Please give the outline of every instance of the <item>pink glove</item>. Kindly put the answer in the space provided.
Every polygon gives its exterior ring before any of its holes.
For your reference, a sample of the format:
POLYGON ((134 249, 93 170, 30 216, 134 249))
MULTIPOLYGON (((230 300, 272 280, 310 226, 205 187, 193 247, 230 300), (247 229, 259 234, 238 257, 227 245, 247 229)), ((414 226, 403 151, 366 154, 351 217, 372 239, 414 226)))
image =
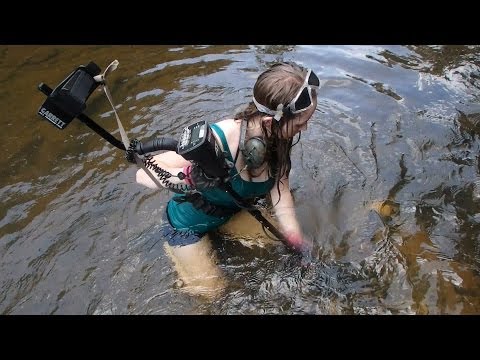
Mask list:
POLYGON ((305 265, 302 261, 302 266, 309 265, 310 260, 311 256, 311 252, 313 248, 313 243, 303 237, 297 233, 290 232, 285 235, 285 238, 289 246, 295 251, 302 255, 305 261, 305 265))
POLYGON ((289 246, 295 250, 298 251, 302 250, 304 242, 303 238, 297 233, 290 233, 286 234, 285 238, 289 246))

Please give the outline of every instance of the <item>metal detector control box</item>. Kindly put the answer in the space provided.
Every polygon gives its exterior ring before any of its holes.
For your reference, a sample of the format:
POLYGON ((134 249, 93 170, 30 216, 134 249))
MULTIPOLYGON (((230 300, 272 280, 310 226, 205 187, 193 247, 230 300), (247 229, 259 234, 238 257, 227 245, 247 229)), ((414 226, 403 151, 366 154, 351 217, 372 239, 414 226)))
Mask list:
POLYGON ((187 160, 194 161, 198 163, 207 175, 222 178, 228 176, 228 167, 226 167, 225 157, 214 136, 211 128, 205 120, 203 120, 190 125, 184 128, 179 139, 177 153, 187 160))

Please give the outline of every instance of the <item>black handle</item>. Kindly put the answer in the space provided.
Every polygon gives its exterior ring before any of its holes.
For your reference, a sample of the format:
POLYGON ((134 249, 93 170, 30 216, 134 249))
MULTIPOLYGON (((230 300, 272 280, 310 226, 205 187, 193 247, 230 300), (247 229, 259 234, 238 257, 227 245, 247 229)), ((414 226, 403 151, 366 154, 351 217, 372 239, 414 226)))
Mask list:
POLYGON ((141 155, 157 151, 164 150, 177 151, 178 141, 170 138, 155 138, 155 139, 148 141, 144 143, 138 142, 135 150, 137 154, 141 155))

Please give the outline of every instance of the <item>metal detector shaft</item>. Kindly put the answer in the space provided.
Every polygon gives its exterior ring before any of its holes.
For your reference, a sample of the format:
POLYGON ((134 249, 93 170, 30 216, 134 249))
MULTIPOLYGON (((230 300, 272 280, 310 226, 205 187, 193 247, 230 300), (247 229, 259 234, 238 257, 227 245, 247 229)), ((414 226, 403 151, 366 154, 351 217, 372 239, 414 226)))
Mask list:
MULTIPOLYGON (((291 245, 287 241, 285 237, 281 234, 279 230, 264 217, 258 209, 248 209, 248 212, 254 217, 267 229, 275 236, 281 241, 289 248, 291 249, 291 245)), ((226 183, 224 186, 225 190, 240 204, 248 208, 248 206, 245 202, 235 191, 232 187, 230 183, 226 183)))
MULTIPOLYGON (((117 139, 112 135, 91 119, 85 114, 81 113, 76 117, 91 129, 111 144, 121 150, 126 150, 125 147, 121 141, 117 139)), ((38 84, 38 89, 47 96, 51 94, 53 90, 47 85, 43 83, 38 84)))
POLYGON ((248 210, 252 216, 253 216, 263 225, 275 236, 280 240, 286 244, 288 244, 287 243, 284 237, 280 232, 280 231, 276 229, 274 225, 269 222, 261 213, 259 210, 253 209, 248 210))
MULTIPOLYGON (((249 206, 245 202, 233 189, 229 183, 225 184, 225 188, 236 201, 249 210, 247 211, 254 217, 267 229, 276 237, 283 242, 290 248, 290 246, 283 235, 277 230, 275 226, 268 221, 261 213, 258 209, 249 209, 249 206)), ((108 142, 119 149, 125 151, 127 150, 122 142, 116 138, 86 115, 82 113, 76 116, 76 117, 108 142)), ((155 142, 148 146, 146 150, 153 150, 149 147, 155 148, 160 146, 163 150, 163 144, 170 150, 175 150, 177 142, 167 141, 164 139, 157 139, 155 142), (158 145, 162 143, 162 146, 158 145)), ((53 90, 47 85, 43 83, 39 83, 38 89, 47 96, 51 94, 53 90)))

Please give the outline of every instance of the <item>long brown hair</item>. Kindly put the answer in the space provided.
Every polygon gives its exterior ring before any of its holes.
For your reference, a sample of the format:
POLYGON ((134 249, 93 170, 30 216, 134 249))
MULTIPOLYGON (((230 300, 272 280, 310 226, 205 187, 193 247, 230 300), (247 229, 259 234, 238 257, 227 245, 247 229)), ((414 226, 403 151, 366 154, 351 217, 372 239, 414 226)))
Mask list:
MULTIPOLYGON (((306 69, 294 63, 288 62, 281 62, 273 65, 259 76, 254 86, 253 95, 257 102, 271 110, 275 110, 280 103, 285 106, 293 99, 304 82, 305 77, 307 73, 306 69)), ((283 114, 280 121, 272 120, 271 135, 267 130, 265 124, 261 125, 263 134, 267 147, 267 151, 266 160, 269 166, 269 176, 274 177, 277 181, 277 190, 280 197, 280 190, 279 186, 282 178, 289 175, 291 168, 291 151, 293 138, 284 138, 281 133, 283 125, 291 121, 296 116, 287 112, 283 114)), ((243 119, 247 121, 247 124, 256 118, 265 116, 266 114, 258 110, 253 101, 248 104, 247 108, 241 111, 234 116, 235 119, 243 119)))

